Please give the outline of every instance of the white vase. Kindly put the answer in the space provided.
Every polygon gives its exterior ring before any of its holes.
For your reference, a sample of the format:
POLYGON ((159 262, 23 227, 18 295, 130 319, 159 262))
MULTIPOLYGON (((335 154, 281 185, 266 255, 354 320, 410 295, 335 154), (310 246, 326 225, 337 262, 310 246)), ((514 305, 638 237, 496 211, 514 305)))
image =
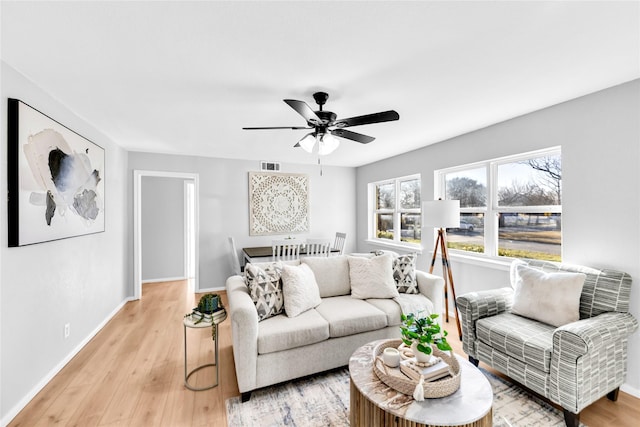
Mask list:
POLYGON ((411 349, 415 357, 416 357, 416 361, 419 363, 429 364, 433 358, 433 354, 428 355, 418 350, 417 346, 418 342, 414 341, 411 346, 411 349))

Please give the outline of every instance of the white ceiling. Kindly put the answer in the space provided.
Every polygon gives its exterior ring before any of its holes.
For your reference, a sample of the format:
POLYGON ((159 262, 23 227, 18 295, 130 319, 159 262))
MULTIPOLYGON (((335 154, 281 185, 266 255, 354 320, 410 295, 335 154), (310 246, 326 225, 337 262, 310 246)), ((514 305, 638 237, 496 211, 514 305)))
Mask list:
POLYGON ((292 147, 307 131, 242 131, 242 126, 304 126, 304 120, 281 100, 285 98, 301 99, 316 109, 311 94, 321 88, 331 95, 325 108, 343 118, 393 109, 401 115, 399 121, 349 128, 378 138, 367 146, 343 139, 339 149, 322 160, 326 165, 357 166, 386 158, 640 77, 640 5, 639 1, 491 2, 400 2, 396 1, 356 2, 316 1, 274 2, 1 2, 2 59, 127 150, 314 164, 318 158, 292 147))

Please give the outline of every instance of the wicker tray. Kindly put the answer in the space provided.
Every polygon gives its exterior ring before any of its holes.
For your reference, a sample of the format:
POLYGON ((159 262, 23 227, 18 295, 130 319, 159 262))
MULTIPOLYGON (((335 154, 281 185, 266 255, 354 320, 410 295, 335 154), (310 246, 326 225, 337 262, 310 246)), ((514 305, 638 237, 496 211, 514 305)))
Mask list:
MULTIPOLYGON (((384 364, 381 356, 385 348, 391 347, 398 348, 402 343, 401 339, 384 341, 373 348, 373 370, 380 380, 390 387, 406 395, 412 396, 417 385, 418 381, 411 379, 401 372, 399 368, 391 368, 384 364)), ((441 398, 453 394, 460 386, 460 366, 455 356, 446 353, 434 347, 433 355, 438 356, 450 366, 451 376, 443 379, 430 382, 423 382, 424 398, 441 398)))

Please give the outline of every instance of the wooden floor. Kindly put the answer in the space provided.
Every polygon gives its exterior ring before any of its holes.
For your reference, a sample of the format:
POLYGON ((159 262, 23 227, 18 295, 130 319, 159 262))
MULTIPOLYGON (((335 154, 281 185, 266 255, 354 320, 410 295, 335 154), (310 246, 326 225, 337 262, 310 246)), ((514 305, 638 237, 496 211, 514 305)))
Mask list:
MULTIPOLYGON (((184 388, 184 347, 182 319, 195 305, 200 296, 189 292, 186 281, 149 284, 143 285, 143 298, 139 301, 129 302, 96 336, 27 406, 9 426, 42 426, 55 425, 84 427, 89 426, 226 426, 225 399, 238 395, 232 351, 230 320, 225 320, 219 327, 220 385, 208 391, 194 392, 184 388)), ((603 398, 583 411, 581 421, 592 427, 636 427, 640 418, 640 400, 621 392, 618 401, 614 403, 603 398)), ((201 330, 188 330, 188 350, 192 367, 214 356, 210 329, 201 330)), ((462 355, 461 345, 456 336, 454 323, 448 323, 449 337, 455 351, 462 355)), ((196 385, 203 385, 211 379, 214 371, 210 369, 192 376, 196 385)), ((221 293, 225 305, 227 295, 221 293)))

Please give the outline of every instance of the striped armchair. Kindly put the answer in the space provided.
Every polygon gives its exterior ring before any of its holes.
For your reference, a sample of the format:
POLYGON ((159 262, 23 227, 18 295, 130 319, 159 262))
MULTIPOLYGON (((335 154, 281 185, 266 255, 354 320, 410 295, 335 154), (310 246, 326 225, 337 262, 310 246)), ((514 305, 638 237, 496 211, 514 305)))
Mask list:
POLYGON ((456 301, 459 308, 463 334, 463 348, 476 367, 480 360, 563 407, 566 426, 579 426, 579 415, 581 410, 605 395, 614 402, 626 375, 627 344, 629 335, 637 329, 639 323, 629 312, 631 277, 623 272, 532 260, 522 260, 530 267, 546 272, 580 272, 586 275, 580 299, 580 320, 558 327, 553 326, 511 313, 513 303, 514 289, 508 288, 469 293, 458 297, 456 301))

